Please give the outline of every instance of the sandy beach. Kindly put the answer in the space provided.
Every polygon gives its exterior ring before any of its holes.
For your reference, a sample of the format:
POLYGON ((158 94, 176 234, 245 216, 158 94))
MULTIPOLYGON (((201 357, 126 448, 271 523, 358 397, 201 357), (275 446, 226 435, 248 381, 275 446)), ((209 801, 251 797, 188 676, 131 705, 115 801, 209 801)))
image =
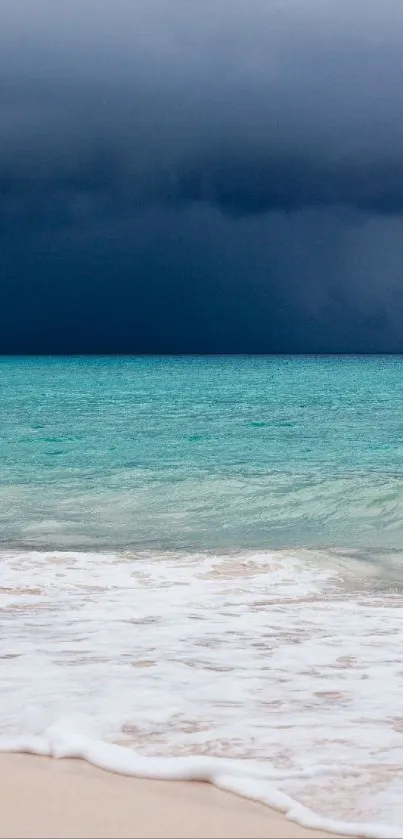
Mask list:
POLYGON ((218 790, 208 784, 140 780, 116 775, 98 770, 82 761, 72 760, 52 760, 45 758, 21 755, 0 755, 0 837, 63 838, 142 837, 171 839, 213 837, 219 839, 238 839, 272 837, 296 839, 304 837, 324 837, 328 834, 307 830, 287 820, 279 813, 264 806, 218 790))

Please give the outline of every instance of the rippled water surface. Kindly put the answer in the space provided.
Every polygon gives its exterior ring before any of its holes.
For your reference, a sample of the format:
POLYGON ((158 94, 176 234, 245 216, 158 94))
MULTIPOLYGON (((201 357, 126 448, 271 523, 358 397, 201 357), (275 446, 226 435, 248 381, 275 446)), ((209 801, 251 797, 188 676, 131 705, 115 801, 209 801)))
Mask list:
POLYGON ((266 548, 290 546, 403 547, 403 359, 386 357, 338 358, 236 358, 42 359, 0 360, 0 444, 1 540, 5 546, 118 548, 155 546, 165 549, 266 548))

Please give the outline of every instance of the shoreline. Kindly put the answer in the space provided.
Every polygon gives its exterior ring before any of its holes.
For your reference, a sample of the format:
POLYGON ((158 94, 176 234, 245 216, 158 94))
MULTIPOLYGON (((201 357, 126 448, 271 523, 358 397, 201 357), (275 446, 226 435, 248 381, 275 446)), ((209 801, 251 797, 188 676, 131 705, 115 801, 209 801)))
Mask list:
POLYGON ((192 781, 163 781, 140 779, 118 775, 95 767, 79 759, 55 759, 24 754, 2 753, 0 757, 0 839, 99 839, 186 839, 284 839, 318 839, 332 836, 328 833, 307 829, 289 820, 281 813, 264 805, 218 789, 208 783, 192 781))

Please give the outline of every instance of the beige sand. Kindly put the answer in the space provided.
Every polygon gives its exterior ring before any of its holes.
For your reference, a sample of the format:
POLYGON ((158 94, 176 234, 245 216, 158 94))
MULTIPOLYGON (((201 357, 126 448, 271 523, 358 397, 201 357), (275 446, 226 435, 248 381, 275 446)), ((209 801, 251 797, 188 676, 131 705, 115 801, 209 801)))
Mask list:
POLYGON ((259 837, 322 837, 327 834, 307 830, 286 820, 281 814, 260 805, 218 790, 208 784, 138 780, 120 776, 98 770, 81 761, 65 760, 59 761, 22 755, 0 755, 0 837, 20 838, 31 837, 65 837, 71 839, 113 837, 143 837, 159 839, 206 838, 251 839, 259 837))

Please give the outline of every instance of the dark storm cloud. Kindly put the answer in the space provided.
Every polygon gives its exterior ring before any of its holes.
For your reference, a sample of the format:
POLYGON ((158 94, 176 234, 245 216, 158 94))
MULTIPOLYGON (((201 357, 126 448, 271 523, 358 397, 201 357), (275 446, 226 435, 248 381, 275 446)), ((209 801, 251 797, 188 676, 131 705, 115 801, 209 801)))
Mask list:
POLYGON ((401 212, 403 195, 403 114, 401 37, 403 33, 403 8, 396 2, 340 2, 336 11, 328 0, 295 2, 245 2, 187 3, 174 1, 72 3, 64 10, 44 1, 35 3, 3 3, 0 115, 1 164, 3 208, 30 205, 33 193, 45 209, 51 194, 68 209, 77 195, 94 196, 102 212, 108 201, 126 214, 133 207, 150 202, 207 202, 234 214, 306 207, 344 205, 374 212, 401 212))
POLYGON ((6 349, 15 326, 15 346, 62 349, 232 350, 398 349, 402 329, 401 297, 403 186, 403 53, 403 8, 400 2, 307 0, 186 2, 158 0, 53 3, 2 0, 0 43, 0 239, 2 254, 3 344, 6 349))
POLYGON ((12 229, 94 223, 106 218, 127 218, 154 204, 172 206, 183 210, 190 204, 206 204, 217 208, 225 214, 236 217, 280 211, 289 212, 313 208, 331 208, 342 207, 374 214, 401 214, 403 210, 403 162, 390 160, 365 165, 346 163, 334 166, 306 158, 298 159, 281 155, 259 155, 251 150, 250 155, 215 154, 193 159, 189 165, 175 165, 165 172, 132 173, 130 162, 106 149, 98 149, 86 154, 82 152, 73 171, 60 172, 60 166, 33 179, 25 174, 4 174, 1 180, 0 230, 5 234, 12 229))

